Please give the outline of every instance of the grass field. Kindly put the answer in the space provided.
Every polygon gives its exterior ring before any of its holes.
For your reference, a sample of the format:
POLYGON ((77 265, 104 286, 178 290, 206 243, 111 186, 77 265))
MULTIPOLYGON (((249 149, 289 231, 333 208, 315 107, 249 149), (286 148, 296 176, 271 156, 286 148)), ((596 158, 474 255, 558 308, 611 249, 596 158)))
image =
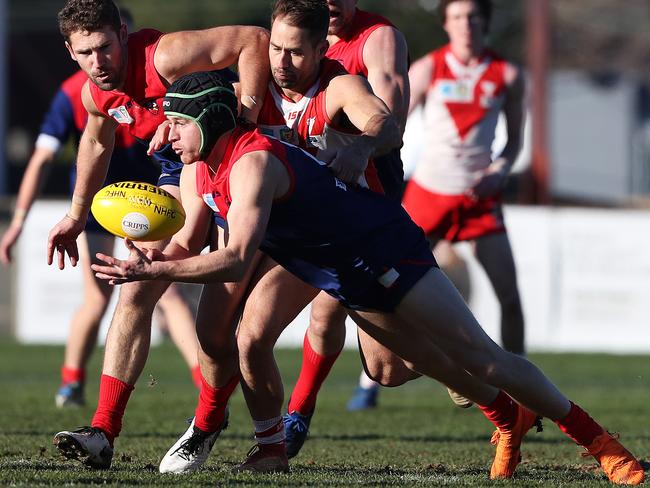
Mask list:
MULTIPOLYGON (((291 462, 291 474, 256 476, 229 473, 232 467, 242 460, 252 443, 252 428, 241 392, 236 392, 231 402, 231 424, 218 441, 204 471, 188 476, 159 475, 157 465, 164 452, 186 428, 185 419, 192 415, 196 393, 178 353, 168 344, 153 349, 143 376, 131 398, 111 471, 92 471, 59 457, 50 443, 53 433, 89 423, 97 394, 97 380, 91 380, 87 392, 89 407, 75 410, 56 410, 53 403, 62 351, 59 347, 27 347, 0 341, 0 486, 104 485, 109 486, 342 486, 346 485, 387 486, 586 486, 609 485, 591 458, 582 460, 579 448, 564 437, 552 423, 545 421, 545 432, 529 435, 524 444, 523 460, 513 481, 489 482, 488 473, 494 448, 488 443, 492 429, 476 408, 465 411, 454 407, 441 386, 424 378, 400 388, 383 390, 379 408, 366 413, 347 413, 344 406, 360 372, 357 353, 344 352, 322 391, 308 441, 300 455, 291 462)), ((650 451, 650 425, 647 418, 650 401, 650 357, 631 356, 579 355, 535 355, 531 357, 566 393, 612 431, 619 431, 626 446, 644 460, 650 451)), ((277 353, 289 392, 299 370, 300 351, 284 350, 277 353)), ((89 378, 98 378, 101 351, 97 351, 89 370, 89 378)))

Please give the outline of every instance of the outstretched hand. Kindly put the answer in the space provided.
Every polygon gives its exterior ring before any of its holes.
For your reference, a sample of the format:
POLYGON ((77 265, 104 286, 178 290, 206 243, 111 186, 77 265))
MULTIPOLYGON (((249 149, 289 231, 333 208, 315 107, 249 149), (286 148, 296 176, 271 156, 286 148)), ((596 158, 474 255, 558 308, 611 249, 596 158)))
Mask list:
POLYGON ((95 254, 97 258, 106 265, 96 264, 92 264, 91 266, 97 278, 108 281, 112 285, 118 285, 129 282, 135 281, 152 280, 157 278, 159 274, 156 263, 164 260, 164 255, 159 249, 139 249, 130 239, 125 239, 125 244, 130 254, 128 260, 121 260, 117 258, 100 253, 95 254))
POLYGON ((79 235, 84 229, 86 221, 76 220, 67 215, 50 231, 48 238, 47 253, 47 262, 49 266, 53 263, 55 251, 57 254, 57 261, 59 269, 64 269, 65 265, 65 255, 68 255, 72 266, 76 266, 79 259, 79 254, 76 240, 79 235))
POLYGON ((22 225, 10 225, 0 240, 0 261, 3 265, 8 266, 12 261, 12 250, 16 242, 22 231, 22 225))

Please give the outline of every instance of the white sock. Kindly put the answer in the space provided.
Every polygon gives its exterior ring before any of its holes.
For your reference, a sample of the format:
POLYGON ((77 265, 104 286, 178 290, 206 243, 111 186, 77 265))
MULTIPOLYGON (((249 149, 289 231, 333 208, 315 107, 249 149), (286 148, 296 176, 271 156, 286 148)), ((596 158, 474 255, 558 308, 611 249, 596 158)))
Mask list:
POLYGON ((377 389, 379 386, 379 384, 375 382, 375 381, 368 377, 364 370, 363 372, 362 370, 359 381, 359 386, 364 389, 377 389))
POLYGON ((274 444, 282 442, 285 440, 285 436, 284 423, 281 415, 270 419, 258 421, 253 419, 253 423, 255 431, 255 439, 258 444, 274 444))

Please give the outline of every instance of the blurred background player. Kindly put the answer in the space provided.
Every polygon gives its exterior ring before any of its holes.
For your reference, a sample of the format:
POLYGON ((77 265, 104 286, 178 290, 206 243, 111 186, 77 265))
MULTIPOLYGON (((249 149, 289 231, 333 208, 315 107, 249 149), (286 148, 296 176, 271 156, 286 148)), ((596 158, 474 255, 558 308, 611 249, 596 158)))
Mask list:
MULTIPOLYGON (((222 69, 236 64, 241 78, 242 116, 255 120, 259 107, 255 101, 263 98, 268 80, 268 34, 263 28, 249 26, 223 26, 200 30, 165 33, 152 29, 144 29, 129 35, 121 24, 117 7, 111 0, 68 0, 58 15, 59 27, 69 54, 90 78, 82 89, 82 102, 88 113, 88 122, 80 141, 77 162, 77 178, 69 212, 51 231, 48 240, 48 264, 52 264, 56 252, 58 268, 64 268, 66 253, 72 265, 76 264, 78 253, 76 241, 85 224, 93 195, 101 188, 117 126, 128 127, 129 134, 148 144, 165 118, 162 108, 162 99, 169 85, 182 75, 196 71, 222 69)), ((150 344, 151 318, 155 305, 170 283, 157 282, 146 284, 131 284, 121 287, 118 301, 107 336, 97 407, 90 425, 73 431, 61 431, 55 435, 54 443, 64 455, 81 461, 94 468, 109 468, 112 462, 114 439, 121 433, 123 417, 131 394, 147 360, 150 344)), ((163 161, 158 185, 178 197, 182 163, 169 145, 153 154, 163 161)), ((161 249, 167 241, 147 244, 161 249)))
MULTIPOLYGON (((506 350, 521 355, 525 354, 524 335, 524 320, 513 257, 502 214, 501 192, 521 146, 523 114, 524 81, 521 70, 485 47, 492 7, 490 0, 441 0, 439 13, 450 43, 416 61, 410 69, 411 102, 409 112, 422 103, 427 145, 405 190, 403 204, 415 222, 423 228, 434 248, 440 239, 452 242, 471 241, 476 257, 484 269, 493 287, 501 308, 501 343, 506 350), (504 113, 507 126, 507 143, 499 157, 492 161, 491 148, 500 111, 504 113)), ((352 409, 374 406, 377 386, 362 381, 357 396, 349 405, 352 409)), ((452 398, 460 406, 466 407, 472 404, 450 392, 452 398)))
MULTIPOLYGON (((357 0, 327 0, 329 12, 329 26, 327 40, 330 44, 325 57, 340 61, 349 73, 364 76, 368 81, 375 95, 385 103, 397 121, 403 134, 407 117, 409 94, 408 67, 408 50, 404 36, 384 17, 356 8, 357 0)), ((291 395, 285 418, 288 451, 295 456, 305 440, 315 405, 318 392, 344 345, 346 312, 335 300, 322 292, 311 305, 310 324, 305 336, 303 348, 303 361, 299 377, 291 395)), ((385 194, 391 198, 400 199, 403 185, 403 170, 399 149, 394 149, 387 154, 372 158, 385 194)), ((362 398, 354 398, 349 405, 354 408, 357 403, 373 402, 376 389, 367 390, 359 389, 362 398), (367 392, 371 395, 362 395, 367 392)), ((368 385, 374 385, 371 379, 367 379, 368 385)))
MULTIPOLYGON (((86 366, 96 343, 101 320, 110 300, 113 289, 94 277, 90 267, 96 253, 112 251, 115 238, 103 230, 90 214, 85 230, 80 237, 80 252, 83 263, 83 300, 72 319, 66 344, 64 362, 61 369, 61 385, 55 397, 57 407, 84 405, 86 366)), ((12 250, 23 229, 23 225, 31 207, 48 175, 49 166, 53 161, 60 147, 74 134, 76 144, 86 124, 87 113, 81 102, 81 89, 89 78, 80 70, 64 81, 52 100, 50 107, 44 118, 34 151, 26 168, 17 198, 16 206, 11 224, 0 241, 0 261, 8 266, 12 259, 12 250)), ((116 130, 116 140, 105 184, 128 180, 156 183, 160 170, 146 154, 146 147, 139 143, 123 127, 116 130)), ((197 342, 192 313, 177 286, 171 286, 159 303, 171 336, 191 370, 195 385, 200 379, 197 356, 197 342)), ((133 24, 131 13, 122 8, 121 17, 130 32, 133 24)), ((71 184, 73 188, 76 174, 74 166, 71 172, 71 184)))

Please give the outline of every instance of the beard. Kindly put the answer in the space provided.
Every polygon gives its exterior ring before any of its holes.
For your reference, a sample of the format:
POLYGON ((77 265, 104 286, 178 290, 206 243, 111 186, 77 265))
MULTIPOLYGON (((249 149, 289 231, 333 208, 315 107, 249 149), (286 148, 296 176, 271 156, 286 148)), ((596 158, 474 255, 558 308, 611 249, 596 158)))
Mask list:
POLYGON ((291 72, 274 69, 272 72, 273 78, 276 84, 282 88, 290 89, 296 86, 297 82, 297 78, 295 74, 291 72))
POLYGON ((110 91, 115 89, 121 86, 121 80, 118 80, 116 75, 109 75, 105 77, 104 76, 100 77, 99 75, 90 76, 91 81, 102 91, 110 91))

